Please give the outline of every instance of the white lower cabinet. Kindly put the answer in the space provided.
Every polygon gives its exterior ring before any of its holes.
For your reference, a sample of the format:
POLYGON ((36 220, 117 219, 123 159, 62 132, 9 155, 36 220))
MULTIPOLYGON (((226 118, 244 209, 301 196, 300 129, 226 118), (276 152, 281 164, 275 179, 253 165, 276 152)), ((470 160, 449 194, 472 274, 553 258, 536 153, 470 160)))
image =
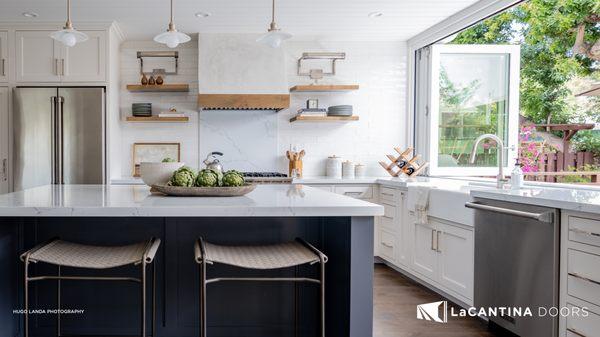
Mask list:
POLYGON ((430 217, 428 223, 416 223, 414 216, 409 217, 413 230, 413 255, 410 266, 414 272, 431 281, 433 285, 464 301, 468 304, 472 303, 473 296, 474 264, 474 243, 473 228, 430 217))
POLYGON ((8 31, 0 31, 0 82, 8 82, 9 76, 8 78, 8 74, 10 67, 9 60, 8 55, 9 57, 8 46, 8 31))
POLYGON ((8 185, 9 181, 8 177, 9 163, 9 134, 8 111, 8 94, 9 92, 7 87, 0 87, 0 194, 9 192, 9 187, 8 185))
POLYGON ((597 215, 564 211, 561 215, 561 250, 560 273, 560 306, 570 308, 567 316, 559 319, 559 336, 575 337, 586 336, 599 336, 600 326, 600 216, 597 215), (582 308, 587 311, 587 315, 581 315, 582 308))

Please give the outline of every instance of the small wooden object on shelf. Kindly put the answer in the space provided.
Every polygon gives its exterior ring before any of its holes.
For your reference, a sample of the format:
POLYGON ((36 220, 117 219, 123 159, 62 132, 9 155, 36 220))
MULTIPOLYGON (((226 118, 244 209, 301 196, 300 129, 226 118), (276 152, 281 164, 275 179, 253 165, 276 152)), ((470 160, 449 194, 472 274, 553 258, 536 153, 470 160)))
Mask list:
POLYGON ((128 91, 133 92, 189 92, 189 84, 173 84, 151 85, 141 85, 135 84, 133 85, 131 84, 126 87, 128 91))
POLYGON ((189 117, 161 117, 157 116, 143 117, 129 116, 125 119, 129 122, 187 122, 189 121, 189 117))
POLYGON ((336 92, 353 91, 359 89, 359 85, 297 85, 290 88, 290 92, 336 92))
POLYGON ((382 161, 378 163, 393 177, 398 177, 402 173, 410 177, 419 175, 428 166, 429 162, 424 162, 419 164, 420 155, 417 155, 411 158, 410 157, 410 153, 414 150, 410 147, 403 151, 400 148, 396 147, 394 149, 398 154, 398 156, 390 155, 385 156, 391 161, 390 165, 382 161))
POLYGON ((315 122, 340 121, 357 121, 359 120, 359 116, 320 116, 300 115, 296 115, 290 119, 290 123, 298 121, 315 122))

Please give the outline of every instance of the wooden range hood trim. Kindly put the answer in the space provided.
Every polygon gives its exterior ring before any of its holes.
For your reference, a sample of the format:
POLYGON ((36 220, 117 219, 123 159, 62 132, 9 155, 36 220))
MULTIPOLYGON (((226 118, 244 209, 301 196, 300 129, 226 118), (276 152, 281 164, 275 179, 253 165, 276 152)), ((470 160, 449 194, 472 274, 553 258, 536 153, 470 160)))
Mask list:
POLYGON ((289 108, 290 104, 290 94, 198 94, 198 106, 203 109, 208 110, 273 110, 278 111, 289 108))

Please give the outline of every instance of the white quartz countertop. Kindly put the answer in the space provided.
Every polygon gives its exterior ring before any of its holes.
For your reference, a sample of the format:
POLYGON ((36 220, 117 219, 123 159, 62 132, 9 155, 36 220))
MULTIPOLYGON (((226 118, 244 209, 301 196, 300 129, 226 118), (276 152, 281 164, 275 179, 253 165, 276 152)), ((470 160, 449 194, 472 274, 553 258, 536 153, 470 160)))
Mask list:
POLYGON ((375 204, 303 185, 266 185, 257 185, 255 190, 243 197, 170 197, 151 194, 148 186, 130 185, 47 185, 0 196, 0 216, 108 216, 112 217, 131 216, 180 217, 232 217, 236 216, 295 217, 322 216, 376 216, 383 215, 383 207, 375 204))
POLYGON ((590 190, 578 189, 528 187, 520 190, 502 190, 485 188, 475 189, 471 189, 471 196, 504 201, 534 205, 543 206, 560 209, 593 213, 600 214, 600 190, 590 190))
POLYGON ((365 184, 378 184, 393 187, 406 187, 411 183, 422 183, 430 182, 431 180, 437 178, 419 177, 412 178, 404 177, 397 177, 395 178, 390 176, 378 177, 345 178, 334 178, 323 176, 315 176, 311 177, 295 178, 292 184, 303 184, 316 185, 320 184, 329 185, 342 185, 365 184))

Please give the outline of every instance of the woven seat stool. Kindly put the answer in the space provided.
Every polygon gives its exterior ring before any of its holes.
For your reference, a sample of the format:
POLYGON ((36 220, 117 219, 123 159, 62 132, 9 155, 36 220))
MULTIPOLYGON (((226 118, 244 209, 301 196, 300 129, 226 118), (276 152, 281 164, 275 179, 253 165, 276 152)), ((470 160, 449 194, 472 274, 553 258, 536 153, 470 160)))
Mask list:
POLYGON ((125 246, 97 246, 85 245, 69 242, 54 238, 33 248, 22 254, 20 258, 24 263, 24 337, 29 337, 29 293, 28 286, 30 282, 46 280, 57 280, 57 336, 61 336, 61 319, 60 315, 61 297, 61 280, 108 281, 119 281, 140 283, 141 292, 141 327, 139 336, 147 337, 146 331, 147 319, 146 311, 147 301, 146 296, 147 264, 152 266, 152 297, 151 336, 155 337, 155 321, 156 303, 155 299, 156 279, 155 267, 153 261, 161 242, 160 239, 152 238, 147 241, 125 246), (66 267, 102 270, 120 267, 129 265, 141 266, 141 277, 113 277, 91 276, 66 276, 61 274, 61 267, 66 267), (29 276, 29 267, 30 263, 45 263, 57 266, 57 275, 29 276))
POLYGON ((293 242, 273 245, 259 246, 224 246, 207 243, 200 237, 195 244, 195 258, 200 270, 200 337, 207 337, 206 314, 206 284, 225 281, 262 281, 271 282, 275 281, 292 282, 308 282, 320 285, 320 325, 319 336, 325 337, 325 264, 328 260, 327 256, 301 238, 293 242), (220 277, 207 279, 207 264, 214 264, 219 263, 247 269, 271 270, 298 266, 308 264, 320 264, 320 279, 301 277, 220 277))

